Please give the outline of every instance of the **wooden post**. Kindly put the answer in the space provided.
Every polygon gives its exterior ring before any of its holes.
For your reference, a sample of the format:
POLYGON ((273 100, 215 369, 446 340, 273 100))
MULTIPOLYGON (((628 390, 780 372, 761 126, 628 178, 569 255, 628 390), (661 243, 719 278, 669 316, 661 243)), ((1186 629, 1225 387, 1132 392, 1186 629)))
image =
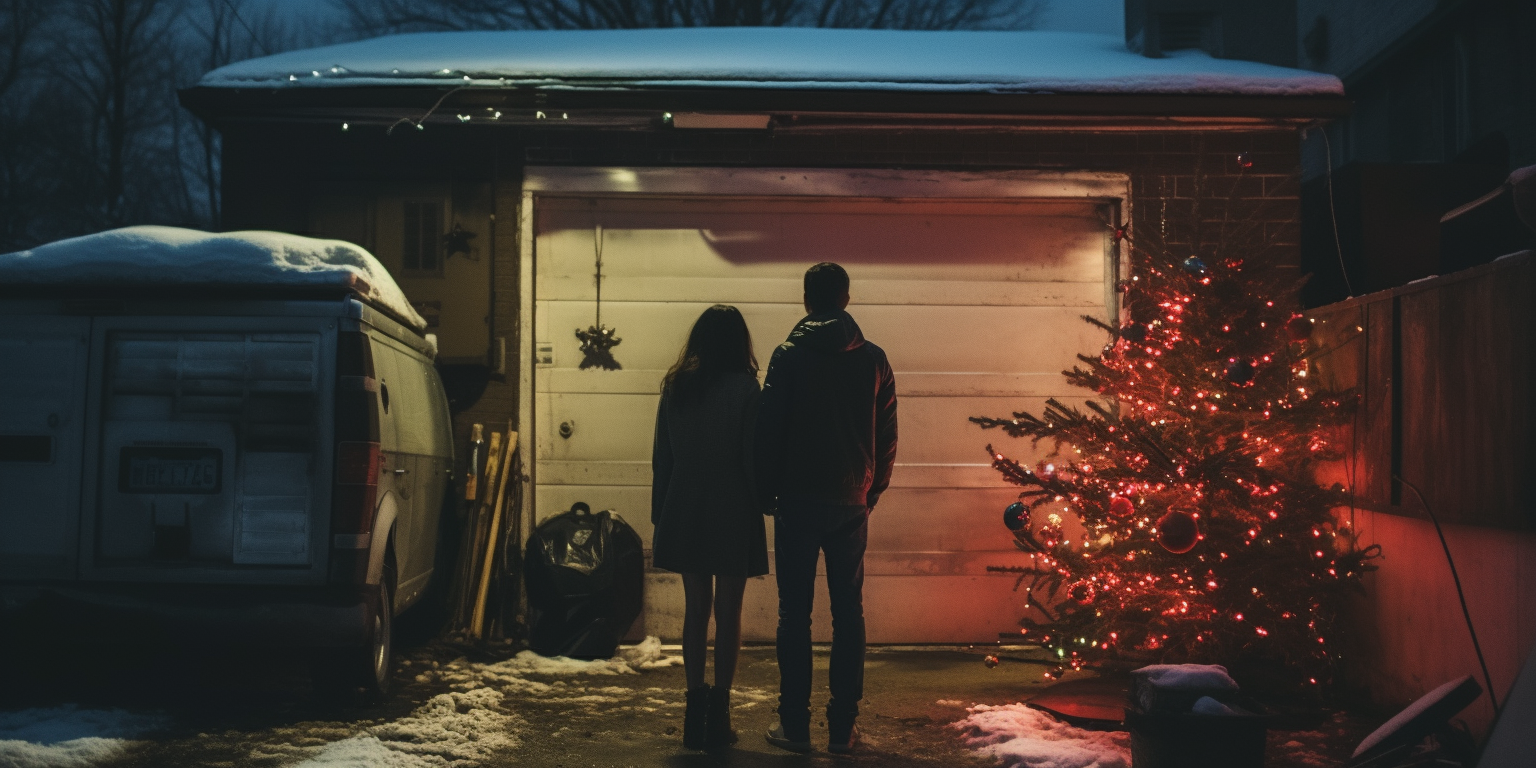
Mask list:
MULTIPOLYGON (((459 594, 460 599, 455 607, 455 626, 469 628, 475 594, 475 575, 479 572, 477 555, 480 551, 481 531, 485 524, 485 509, 488 499, 482 499, 480 503, 473 506, 470 519, 466 521, 465 540, 458 577, 463 590, 459 594)), ((501 434, 492 432, 485 461, 484 482, 479 484, 487 496, 493 491, 502 449, 501 434)))
POLYGON ((485 554, 481 568, 481 575, 470 630, 473 637, 478 638, 482 637, 485 614, 485 606, 493 564, 509 467, 516 450, 516 433, 511 430, 512 424, 509 420, 505 454, 500 465, 499 480, 496 491, 489 531, 486 541, 485 554))

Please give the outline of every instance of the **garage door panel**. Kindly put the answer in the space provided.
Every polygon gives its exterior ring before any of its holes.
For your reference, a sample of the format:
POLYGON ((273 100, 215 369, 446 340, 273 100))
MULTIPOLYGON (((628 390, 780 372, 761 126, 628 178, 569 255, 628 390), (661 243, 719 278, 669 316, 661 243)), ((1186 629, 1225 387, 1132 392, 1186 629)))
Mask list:
MULTIPOLYGON (((540 456, 547 461, 650 461, 653 443, 655 411, 660 396, 569 393, 537 393, 534 405, 551 425, 572 424, 570 438, 561 437, 557 430, 547 430, 538 436, 540 456)), ((898 455, 902 464, 967 464, 986 457, 984 446, 990 442, 1004 448, 1010 455, 1031 456, 1039 452, 1026 441, 1010 440, 1002 431, 985 431, 967 421, 970 416, 1004 417, 1020 409, 1039 413, 1045 405, 1044 398, 914 397, 899 402, 900 439, 898 455)))
MULTIPOLYGON (((1077 364, 1077 353, 1103 346, 1107 334, 1081 320, 1083 308, 1031 307, 952 307, 855 304, 849 308, 868 339, 885 349, 894 369, 903 372, 1058 373, 1077 364)), ((616 328, 622 341, 612 352, 625 370, 666 370, 673 364, 691 326, 708 305, 658 302, 603 303, 603 324, 616 328)), ((538 318, 539 342, 553 344, 555 368, 578 368, 582 357, 574 330, 592 325, 596 315, 590 302, 540 301, 538 318)), ((774 348, 783 341, 805 313, 799 305, 741 304, 760 363, 766 365, 774 348)), ((590 370, 583 372, 596 379, 606 372, 590 370)))
MULTIPOLYGON (((1041 373, 961 373, 897 371, 896 375, 897 397, 948 396, 965 395, 1014 398, 1033 397, 1073 398, 1082 396, 1083 390, 1069 386, 1059 372, 1041 373)), ((665 371, 659 369, 607 371, 600 372, 573 368, 539 368, 535 375, 537 391, 544 392, 603 394, 654 394, 659 391, 665 371)))
MULTIPOLYGON (((1101 311, 1105 300, 1102 280, 1079 282, 1035 282, 872 279, 860 269, 855 300, 862 304, 930 305, 949 306, 1067 306, 1101 311)), ((803 277, 748 279, 737 277, 629 277, 613 280, 605 263, 604 302, 614 302, 663 300, 701 304, 783 303, 798 306, 803 296, 803 277)), ((539 295, 544 299, 593 302, 597 296, 590 266, 586 275, 562 278, 541 277, 539 295)), ((808 264, 796 266, 801 273, 808 264)))
MULTIPOLYGON (((1039 414, 1046 405, 1045 398, 1034 397, 916 397, 898 401, 899 427, 898 460, 910 464, 968 463, 987 460, 985 446, 990 443, 1016 458, 1034 457, 1049 452, 1054 446, 1046 441, 1034 447, 1029 440, 1014 440, 998 429, 984 430, 967 420, 973 416, 1009 417, 1013 412, 1027 411, 1039 414)), ((1076 397, 1062 398, 1066 404, 1081 407, 1081 390, 1076 397)))
MULTIPOLYGON (((886 493, 870 520, 869 550, 896 558, 883 573, 899 573, 956 570, 961 559, 977 554, 1003 552, 1017 555, 1001 520, 1003 508, 1017 499, 1017 487, 1002 487, 983 489, 892 489, 886 493)), ((650 520, 650 486, 554 485, 540 483, 537 488, 536 519, 538 523, 567 510, 577 501, 584 501, 594 510, 613 509, 638 532, 647 547, 651 547, 653 530, 650 520)), ((769 545, 772 549, 772 520, 768 519, 769 545)), ((1044 519, 1043 510, 1036 517, 1044 519)))
POLYGON ((603 226, 604 271, 615 276, 735 276, 796 278, 808 263, 834 261, 859 268, 869 278, 1005 281, 1011 280, 1088 281, 1102 278, 1106 231, 1092 206, 1068 205, 968 202, 933 203, 798 201, 760 201, 690 210, 602 201, 598 211, 577 202, 571 210, 554 210, 547 202, 539 211, 541 275, 554 278, 590 276, 597 245, 594 227, 603 226), (645 258, 624 258, 632 252, 645 258))
POLYGON ((537 438, 538 456, 543 460, 570 461, 650 461, 659 395, 608 395, 549 393, 536 393, 535 408, 543 423, 556 427, 541 431, 537 438), (560 437, 558 424, 572 424, 571 437, 560 437))
MULTIPOLYGON (((665 302, 610 302, 604 299, 602 323, 616 329, 621 342, 612 351, 625 371, 641 370, 666 371, 674 364, 691 327, 709 303, 690 304, 665 302)), ((583 358, 575 331, 591 326, 595 319, 595 308, 592 302, 562 301, 539 301, 535 320, 540 343, 552 344, 555 368, 577 369, 583 358)), ((753 338, 755 353, 764 366, 774 349, 804 315, 803 307, 787 304, 739 304, 753 338)), ((617 372, 589 369, 580 372, 594 381, 617 372)))
POLYGON ((912 552, 927 551, 981 551, 1011 548, 1009 534, 1002 524, 1002 509, 1016 500, 1019 488, 1002 485, 1000 480, 997 487, 966 489, 931 489, 893 488, 886 492, 870 517, 869 546, 871 550, 912 552))
MULTIPOLYGON (((1005 574, 947 576, 866 576, 864 595, 867 641, 872 644, 931 643, 993 643, 1002 635, 1018 634, 1018 621, 1029 609, 1025 591, 1013 589, 1016 578, 1005 574)), ((684 606, 680 576, 654 571, 646 576, 646 608, 637 624, 644 629, 634 634, 676 638, 681 635, 684 606)), ((742 621, 743 640, 750 642, 774 642, 777 623, 777 591, 773 577, 749 578, 744 598, 742 621)), ((813 599, 812 641, 824 644, 831 641, 831 619, 825 580, 818 578, 813 599)))
MULTIPOLYGON (((561 485, 592 485, 601 484, 631 486, 649 486, 651 479, 651 463, 648 453, 643 461, 539 461, 536 466, 537 480, 540 484, 561 485)), ((953 489, 992 487, 1001 484, 998 473, 987 463, 943 464, 907 464, 898 462, 893 473, 891 488, 920 488, 953 489)))

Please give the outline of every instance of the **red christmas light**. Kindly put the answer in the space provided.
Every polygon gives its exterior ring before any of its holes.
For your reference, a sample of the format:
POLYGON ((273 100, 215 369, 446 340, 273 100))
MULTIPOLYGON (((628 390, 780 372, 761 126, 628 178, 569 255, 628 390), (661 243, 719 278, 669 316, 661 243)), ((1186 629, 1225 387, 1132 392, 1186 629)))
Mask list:
MULTIPOLYGON (((1297 309, 1291 276, 1259 240, 1215 243, 1165 243, 1167 228, 1154 221, 1136 224, 1137 239, 1115 226, 1112 234, 1129 249, 1130 277, 1117 283, 1125 315, 1100 324, 1111 344, 1067 374, 1068 381, 1097 395, 1085 408, 1050 399, 1043 412, 973 420, 1056 451, 1025 466, 990 448, 993 465, 1006 480, 1022 487, 1021 502, 1077 517, 1084 534, 1068 540, 1060 525, 1032 533, 1046 551, 1034 551, 1019 585, 1041 609, 1024 618, 1026 637, 1073 669, 1132 654, 1139 661, 1232 663, 1244 656, 1292 659, 1297 686, 1330 679, 1332 658, 1321 638, 1328 636, 1345 586, 1370 567, 1347 529, 1334 525, 1329 509, 1349 505, 1347 493, 1318 488, 1311 476, 1314 464, 1338 459, 1354 399, 1310 375, 1307 354, 1312 325, 1297 309), (1314 617, 1308 632, 1292 632, 1298 614, 1314 617)), ((1225 230, 1263 233, 1266 228, 1232 226, 1225 230)), ((1148 215, 1156 206, 1140 206, 1136 215, 1148 215)))

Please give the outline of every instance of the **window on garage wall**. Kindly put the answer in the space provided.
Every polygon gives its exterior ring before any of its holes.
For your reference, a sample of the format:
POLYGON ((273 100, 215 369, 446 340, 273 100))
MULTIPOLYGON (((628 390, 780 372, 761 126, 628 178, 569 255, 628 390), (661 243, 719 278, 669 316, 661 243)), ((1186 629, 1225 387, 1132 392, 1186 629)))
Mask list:
POLYGON ((444 230, 443 202, 439 200, 418 200, 403 200, 402 220, 402 267, 404 272, 417 276, 441 276, 443 272, 442 261, 442 241, 444 230))

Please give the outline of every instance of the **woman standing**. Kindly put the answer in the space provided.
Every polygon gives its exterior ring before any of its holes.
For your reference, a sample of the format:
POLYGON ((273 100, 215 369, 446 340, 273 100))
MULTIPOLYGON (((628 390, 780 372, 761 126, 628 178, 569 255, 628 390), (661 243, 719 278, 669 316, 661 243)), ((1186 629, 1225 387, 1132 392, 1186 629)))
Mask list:
POLYGON ((654 437, 652 510, 654 566, 682 574, 686 605, 682 644, 688 690, 684 724, 684 745, 691 749, 720 748, 737 740, 730 724, 729 699, 740 647, 740 619, 746 578, 768 573, 764 518, 752 492, 749 445, 759 391, 757 366, 747 326, 740 312, 732 306, 716 305, 706 309, 693 326, 679 359, 664 377, 654 437), (711 607, 715 618, 715 677, 713 689, 703 681, 711 607))

